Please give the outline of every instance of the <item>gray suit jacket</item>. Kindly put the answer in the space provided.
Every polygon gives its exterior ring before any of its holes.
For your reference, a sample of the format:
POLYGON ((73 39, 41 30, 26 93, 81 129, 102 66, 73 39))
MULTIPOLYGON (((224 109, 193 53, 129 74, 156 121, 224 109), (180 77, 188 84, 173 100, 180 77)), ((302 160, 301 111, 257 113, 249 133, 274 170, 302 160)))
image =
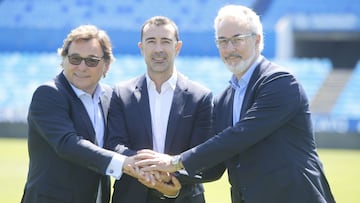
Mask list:
MULTIPOLYGON (((28 116, 28 148, 30 161, 28 175, 22 201, 24 203, 54 203, 58 202, 81 203, 95 203, 98 190, 99 180, 102 179, 103 203, 109 202, 110 187, 109 186, 109 178, 104 175, 112 156, 111 152, 105 150, 95 145, 95 132, 87 112, 81 101, 77 96, 62 73, 60 73, 55 79, 38 87, 34 93, 30 106, 28 116)), ((112 89, 105 85, 106 93, 101 99, 102 108, 105 119, 112 94, 112 89)))

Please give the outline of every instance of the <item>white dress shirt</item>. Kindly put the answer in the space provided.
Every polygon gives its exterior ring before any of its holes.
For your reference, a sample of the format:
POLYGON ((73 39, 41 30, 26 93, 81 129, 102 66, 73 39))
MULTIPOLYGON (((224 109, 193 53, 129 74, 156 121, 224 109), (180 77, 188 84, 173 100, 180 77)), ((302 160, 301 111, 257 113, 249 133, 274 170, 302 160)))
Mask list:
POLYGON ((166 136, 168 121, 172 102, 174 93, 176 86, 177 76, 177 72, 174 70, 173 74, 167 81, 162 84, 160 94, 156 89, 155 83, 151 80, 148 74, 146 74, 147 85, 149 98, 149 102, 151 115, 152 128, 153 140, 153 150, 157 152, 164 153, 166 136))
MULTIPOLYGON (((93 96, 87 93, 82 90, 77 88, 71 84, 71 86, 79 99, 80 99, 84 106, 92 123, 96 136, 96 143, 99 147, 103 147, 104 141, 105 121, 101 107, 100 98, 105 92, 105 91, 100 84, 96 87, 95 91, 93 96)), ((122 168, 125 158, 125 156, 118 154, 114 152, 114 154, 109 165, 108 166, 106 171, 106 175, 111 175, 116 179, 120 179, 122 172, 122 168)), ((98 192, 97 199, 96 203, 101 203, 101 182, 99 182, 98 192)))

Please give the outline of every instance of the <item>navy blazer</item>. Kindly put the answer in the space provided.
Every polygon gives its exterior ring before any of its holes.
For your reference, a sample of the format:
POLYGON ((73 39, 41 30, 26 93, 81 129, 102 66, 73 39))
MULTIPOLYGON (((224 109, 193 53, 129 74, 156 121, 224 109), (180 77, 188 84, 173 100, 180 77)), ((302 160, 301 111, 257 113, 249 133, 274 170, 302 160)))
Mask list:
POLYGON ((182 154, 182 161, 189 174, 193 174, 198 171, 224 161, 228 169, 229 180, 232 186, 232 202, 240 202, 240 198, 244 199, 246 203, 277 203, 334 202, 328 183, 325 177, 321 163, 316 152, 308 100, 302 87, 292 74, 279 66, 263 59, 253 72, 246 91, 241 112, 240 121, 232 127, 232 112, 234 90, 229 86, 214 101, 214 130, 218 134, 204 143, 182 154))
MULTIPOLYGON (((95 203, 100 179, 102 179, 103 203, 109 202, 110 194, 110 186, 109 177, 104 175, 113 153, 95 145, 95 132, 90 119, 86 110, 80 99, 79 99, 62 73, 60 73, 55 79, 42 85, 36 89, 33 95, 28 114, 28 148, 30 161, 27 180, 22 201, 24 203, 55 203, 59 202, 80 203, 95 203)), ((104 86, 106 89, 106 94, 101 97, 101 104, 105 119, 107 115, 107 111, 110 101, 112 93, 112 89, 108 86, 104 86)))
MULTIPOLYGON (((143 75, 124 82, 120 83, 115 86, 110 106, 108 120, 109 137, 106 143, 107 147, 119 153, 126 155, 135 155, 137 150, 153 148, 151 117, 148 95, 148 89, 145 75, 143 75)), ((178 79, 175 90, 170 112, 167 129, 165 145, 165 153, 173 155, 178 154, 205 141, 212 135, 211 130, 212 125, 211 121, 212 111, 212 94, 210 90, 190 80, 178 72, 178 79)), ((123 175, 120 180, 115 182, 114 189, 113 202, 130 203, 145 203, 148 201, 149 189, 130 176, 123 175)), ((201 184, 187 184, 182 186, 181 192, 175 202, 179 202, 188 203, 195 202, 199 195, 203 196, 203 188, 201 184)))

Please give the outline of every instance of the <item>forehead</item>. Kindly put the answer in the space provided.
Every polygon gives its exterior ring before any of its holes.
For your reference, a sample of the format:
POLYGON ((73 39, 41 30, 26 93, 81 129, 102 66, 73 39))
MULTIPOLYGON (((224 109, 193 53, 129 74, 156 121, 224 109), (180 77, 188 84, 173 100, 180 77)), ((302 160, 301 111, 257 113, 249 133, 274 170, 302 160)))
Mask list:
POLYGON ((77 53, 87 55, 101 55, 102 51, 101 45, 97 39, 93 38, 93 39, 86 40, 80 39, 73 41, 70 45, 69 50, 69 54, 73 53, 77 53))
POLYGON ((149 24, 145 26, 143 30, 143 37, 144 39, 151 38, 171 38, 169 39, 175 38, 175 29, 171 24, 157 25, 153 24, 149 24))
POLYGON ((230 37, 239 34, 245 34, 250 32, 250 29, 248 23, 244 20, 231 16, 225 16, 219 23, 217 29, 217 37, 230 37))

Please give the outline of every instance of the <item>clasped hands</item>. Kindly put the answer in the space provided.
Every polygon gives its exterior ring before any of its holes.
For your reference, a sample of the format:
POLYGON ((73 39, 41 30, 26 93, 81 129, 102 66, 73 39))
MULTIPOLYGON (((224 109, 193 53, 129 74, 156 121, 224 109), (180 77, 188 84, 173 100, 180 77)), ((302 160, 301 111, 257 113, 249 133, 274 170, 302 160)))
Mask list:
POLYGON ((123 172, 137 179, 139 182, 148 187, 156 190, 169 197, 176 197, 181 189, 181 185, 178 179, 171 173, 176 171, 174 167, 171 163, 172 156, 164 154, 159 153, 148 149, 144 149, 137 152, 137 154, 133 156, 126 158, 123 167, 123 172))

